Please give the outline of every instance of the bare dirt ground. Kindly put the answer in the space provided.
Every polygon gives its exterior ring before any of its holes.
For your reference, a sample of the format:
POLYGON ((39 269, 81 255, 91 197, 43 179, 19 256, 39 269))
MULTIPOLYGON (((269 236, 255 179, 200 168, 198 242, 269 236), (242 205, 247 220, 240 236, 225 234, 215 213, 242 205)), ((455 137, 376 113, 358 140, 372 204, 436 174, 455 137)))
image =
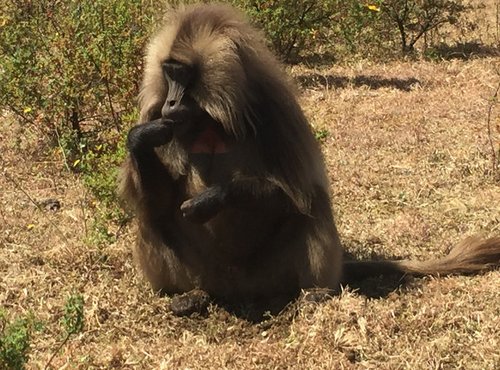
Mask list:
MULTIPOLYGON (((56 355, 50 367, 57 369, 400 369, 498 369, 500 365, 500 271, 491 271, 477 276, 410 279, 402 286, 390 288, 377 279, 346 289, 338 296, 322 304, 294 303, 281 314, 254 324, 213 305, 207 318, 174 318, 168 311, 169 298, 153 294, 132 263, 133 224, 121 229, 108 225, 108 232, 117 235, 117 241, 98 248, 92 241, 93 229, 91 210, 99 206, 86 191, 78 176, 67 171, 59 151, 50 148, 35 127, 21 127, 6 115, 0 121, 0 304, 13 317, 32 313, 46 324, 44 330, 33 334, 28 368, 43 368, 62 341, 60 320, 64 303, 71 292, 80 292, 85 300, 85 330, 69 340, 56 355), (52 197, 61 201, 61 209, 53 211, 33 204, 52 197)), ((492 96, 499 82, 500 57, 465 61, 429 62, 401 62, 384 65, 359 64, 354 66, 313 69, 298 66, 291 70, 301 89, 301 100, 320 139, 328 167, 332 196, 340 232, 348 251, 358 257, 427 258, 444 254, 452 245, 468 235, 500 235, 500 179, 492 169, 492 143, 498 152, 500 140, 500 106, 492 104, 492 96), (489 106, 492 110, 489 136, 487 114, 489 106)))

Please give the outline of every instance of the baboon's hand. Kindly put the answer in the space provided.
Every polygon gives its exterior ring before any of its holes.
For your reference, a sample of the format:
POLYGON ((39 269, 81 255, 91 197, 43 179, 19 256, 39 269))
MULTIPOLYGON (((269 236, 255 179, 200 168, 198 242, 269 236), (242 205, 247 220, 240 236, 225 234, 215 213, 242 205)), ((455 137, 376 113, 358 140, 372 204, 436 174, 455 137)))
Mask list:
POLYGON ((206 222, 215 216, 225 206, 227 195, 227 190, 223 187, 219 185, 211 187, 194 197, 183 202, 180 208, 183 216, 191 221, 198 223, 202 223, 206 222))
POLYGON ((158 119, 153 121, 137 125, 129 131, 127 139, 127 146, 130 152, 136 153, 146 149, 149 149, 160 146, 167 143, 172 139, 173 133, 173 129, 171 123, 162 119, 158 119))

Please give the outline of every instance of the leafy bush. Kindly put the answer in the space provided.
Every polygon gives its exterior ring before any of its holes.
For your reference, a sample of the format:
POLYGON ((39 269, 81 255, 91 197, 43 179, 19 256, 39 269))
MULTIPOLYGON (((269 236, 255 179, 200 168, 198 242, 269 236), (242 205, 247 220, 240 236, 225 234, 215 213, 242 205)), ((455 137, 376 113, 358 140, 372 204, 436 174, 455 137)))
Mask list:
POLYGON ((67 167, 90 176, 103 171, 102 181, 89 181, 96 196, 110 197, 113 193, 114 183, 110 178, 110 168, 123 158, 116 154, 116 145, 123 136, 122 130, 136 120, 136 97, 141 73, 143 45, 159 12, 155 3, 139 0, 99 0, 86 2, 41 0, 35 2, 27 0, 0 0, 3 12, 0 21, 0 105, 17 114, 22 122, 35 125, 61 148, 66 159, 67 167))
POLYGON ((337 0, 326 0, 322 1, 310 0, 301 1, 291 0, 232 0, 233 4, 243 9, 258 26, 262 28, 271 42, 274 49, 282 58, 285 61, 290 62, 297 61, 300 54, 303 49, 313 49, 317 46, 322 34, 327 30, 330 25, 332 16, 335 14, 337 5, 341 1, 337 0))
POLYGON ((0 368, 5 369, 19 370, 24 369, 28 358, 28 353, 30 346, 30 341, 33 330, 41 330, 41 324, 34 319, 31 315, 22 318, 18 318, 12 321, 9 321, 6 314, 3 310, 0 310, 0 368))
POLYGON ((263 29, 275 51, 286 62, 296 62, 304 55, 318 52, 322 54, 329 50, 348 55, 363 53, 365 57, 393 53, 396 45, 406 54, 413 52, 417 41, 430 31, 442 25, 456 23, 465 8, 461 0, 374 0, 366 2, 355 0, 325 0, 321 1, 307 0, 300 1, 292 0, 232 0, 233 4, 243 9, 258 26, 263 29))
POLYGON ((2 53, 0 83, 1 104, 7 106, 24 120, 50 128, 64 130, 70 127, 80 140, 90 126, 109 129, 121 127, 123 112, 128 112, 134 104, 138 78, 132 77, 140 75, 141 51, 149 26, 140 0, 103 0, 87 2, 41 0, 36 2, 20 0, 16 1, 3 0, 1 4, 4 11, 1 30, 0 49, 2 53))
POLYGON ((457 23, 462 13, 467 9, 461 0, 386 0, 380 1, 382 13, 389 22, 399 30, 401 50, 404 55, 415 52, 415 44, 425 35, 430 31, 444 24, 453 24, 457 23))
POLYGON ((84 326, 84 300, 82 295, 77 293, 73 293, 68 297, 64 307, 64 315, 62 319, 62 323, 67 335, 68 336, 79 333, 83 330, 84 326))
POLYGON ((383 17, 380 6, 380 2, 375 1, 369 2, 362 2, 354 0, 338 1, 337 11, 329 29, 328 39, 335 55, 349 59, 354 59, 360 57, 377 59, 390 55, 394 47, 395 28, 387 26, 383 21, 383 17))
POLYGON ((69 170, 80 173, 84 183, 99 201, 92 210, 94 226, 86 237, 95 244, 108 244, 111 238, 107 228, 110 221, 122 224, 125 215, 118 206, 115 191, 118 168, 125 155, 124 136, 128 128, 137 120, 136 99, 142 68, 143 47, 157 19, 163 14, 157 3, 144 0, 99 0, 87 2, 41 0, 36 2, 25 0, 0 0, 0 55, 0 107, 16 113, 22 123, 35 126, 52 141, 52 145, 59 146, 69 170))

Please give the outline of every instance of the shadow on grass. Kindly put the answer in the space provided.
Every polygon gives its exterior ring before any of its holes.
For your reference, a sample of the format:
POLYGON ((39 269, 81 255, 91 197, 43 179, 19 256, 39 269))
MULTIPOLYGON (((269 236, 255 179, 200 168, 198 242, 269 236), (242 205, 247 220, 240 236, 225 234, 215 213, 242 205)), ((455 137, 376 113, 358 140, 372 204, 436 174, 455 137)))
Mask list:
MULTIPOLYGON (((414 277, 403 275, 397 272, 390 272, 393 266, 387 262, 387 272, 379 276, 370 271, 372 269, 371 262, 377 261, 379 263, 385 261, 392 261, 400 258, 377 255, 372 255, 369 260, 364 260, 358 259, 349 253, 345 253, 345 257, 343 279, 342 285, 345 285, 359 294, 369 298, 376 298, 374 299, 386 298, 392 292, 414 280, 414 277), (358 268, 351 271, 349 269, 349 264, 363 262, 362 269, 358 268)), ((380 267, 376 267, 375 271, 378 271, 380 267)))
POLYGON ((311 66, 330 66, 338 61, 334 53, 326 51, 327 52, 319 53, 313 53, 302 56, 298 62, 311 66))
MULTIPOLYGON (((311 293, 307 292, 304 294, 297 294, 293 296, 277 298, 271 301, 243 301, 236 303, 232 302, 230 303, 216 299, 214 302, 218 307, 239 318, 255 324, 260 324, 271 317, 280 318, 293 317, 303 304, 313 304, 322 303, 335 296, 319 292, 317 298, 310 299, 305 297, 311 293)), ((391 293, 415 280, 412 276, 402 277, 398 275, 387 276, 371 277, 362 280, 351 282, 347 285, 349 289, 355 291, 358 295, 374 299, 384 299, 391 293)))
POLYGON ((457 59, 466 60, 473 58, 480 58, 500 56, 500 49, 496 47, 484 45, 478 42, 466 42, 464 43, 458 43, 454 45, 441 44, 434 48, 428 49, 427 54, 432 58, 439 58, 447 60, 457 59))
POLYGON ((392 88, 407 92, 412 90, 416 86, 420 84, 419 80, 415 78, 409 78, 405 79, 401 78, 385 78, 374 75, 360 75, 353 78, 342 76, 329 75, 324 75, 316 73, 312 73, 296 77, 296 79, 299 85, 303 88, 312 88, 316 87, 327 88, 345 88, 349 86, 359 87, 366 86, 371 89, 392 88))
POLYGON ((299 303, 299 294, 286 297, 276 297, 271 300, 265 300, 261 301, 257 300, 252 300, 237 302, 225 302, 222 300, 215 300, 216 305, 229 313, 239 318, 255 324, 260 324, 273 317, 289 316, 290 312, 296 311, 299 303))
MULTIPOLYGON (((253 299, 245 301, 233 302, 225 302, 218 299, 214 301, 218 306, 236 317, 255 323, 261 323, 269 318, 283 315, 287 317, 293 314, 299 307, 305 303, 321 303, 336 295, 332 290, 324 289, 311 289, 299 293, 265 299, 261 301, 253 299)), ((391 273, 391 267, 388 262, 387 272, 382 276, 377 276, 370 272, 371 267, 370 261, 387 261, 397 259, 398 257, 377 255, 372 253, 368 260, 355 258, 352 254, 345 252, 346 270, 349 270, 349 262, 363 262, 362 269, 358 268, 354 271, 345 271, 342 285, 347 286, 358 294, 367 298, 384 299, 391 293, 415 280, 413 276, 404 276, 400 273, 395 272, 391 273)), ((379 271, 379 267, 374 271, 379 271)))

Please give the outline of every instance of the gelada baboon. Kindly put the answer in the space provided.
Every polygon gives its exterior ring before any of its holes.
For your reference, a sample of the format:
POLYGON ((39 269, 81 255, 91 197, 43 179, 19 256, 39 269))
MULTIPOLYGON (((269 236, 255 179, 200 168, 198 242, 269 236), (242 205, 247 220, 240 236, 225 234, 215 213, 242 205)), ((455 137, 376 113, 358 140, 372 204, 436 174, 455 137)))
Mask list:
POLYGON ((300 290, 315 287, 337 289, 344 266, 346 276, 352 278, 391 272, 423 275, 473 272, 498 263, 500 255, 500 238, 485 240, 469 239, 453 250, 448 256, 436 261, 343 262, 341 245, 332 214, 322 154, 290 84, 279 63, 265 45, 263 38, 238 12, 228 6, 211 4, 184 7, 170 11, 165 27, 150 41, 145 60, 144 77, 140 94, 140 123, 130 130, 127 143, 130 154, 123 167, 120 194, 135 210, 138 220, 138 235, 135 255, 137 262, 154 289, 168 294, 179 293, 204 291, 211 297, 232 301, 243 299, 264 299, 280 296, 292 296, 300 290))

